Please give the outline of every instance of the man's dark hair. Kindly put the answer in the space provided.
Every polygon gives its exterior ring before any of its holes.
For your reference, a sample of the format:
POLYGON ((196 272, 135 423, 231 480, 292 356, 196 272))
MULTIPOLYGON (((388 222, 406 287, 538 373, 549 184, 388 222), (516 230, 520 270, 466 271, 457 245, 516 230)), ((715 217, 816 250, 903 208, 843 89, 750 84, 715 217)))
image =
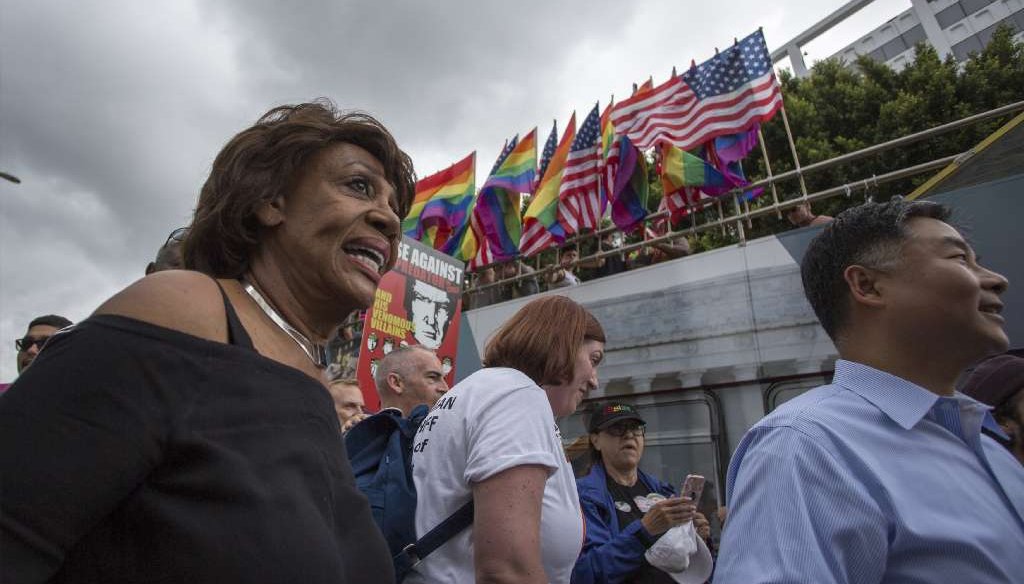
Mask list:
POLYGON ((31 321, 28 327, 30 329, 35 326, 42 325, 51 326, 60 329, 70 326, 74 323, 68 319, 58 315, 51 314, 37 317, 31 321))
POLYGON ((931 201, 906 201, 897 196, 885 203, 869 202, 842 212, 811 241, 802 261, 801 272, 805 294, 826 333, 835 341, 837 332, 846 322, 850 298, 848 286, 844 278, 844 271, 851 265, 879 268, 897 260, 900 247, 907 237, 906 222, 916 216, 946 221, 952 213, 948 207, 931 201))
POLYGON ((362 147, 379 161, 396 192, 399 220, 408 213, 415 191, 415 175, 411 159, 400 149, 387 129, 373 117, 364 113, 340 112, 328 99, 314 102, 276 107, 265 114, 253 126, 244 130, 231 139, 214 160, 211 172, 201 190, 191 228, 183 243, 184 267, 222 278, 237 278, 246 271, 251 254, 259 244, 261 227, 256 214, 261 205, 291 191, 293 181, 306 163, 322 150, 336 143, 346 143, 362 147))

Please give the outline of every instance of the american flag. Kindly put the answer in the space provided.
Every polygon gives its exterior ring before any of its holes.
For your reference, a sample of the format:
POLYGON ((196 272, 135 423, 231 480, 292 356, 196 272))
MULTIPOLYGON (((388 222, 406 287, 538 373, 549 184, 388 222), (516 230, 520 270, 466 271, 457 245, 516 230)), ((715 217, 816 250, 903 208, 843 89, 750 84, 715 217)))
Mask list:
POLYGON ((759 30, 707 61, 680 76, 675 76, 649 93, 637 95, 618 104, 611 113, 617 134, 629 136, 636 146, 643 149, 650 148, 660 141, 666 141, 684 150, 690 150, 718 136, 740 132, 757 122, 767 121, 782 107, 782 97, 763 35, 759 30))
POLYGON ((539 221, 534 220, 526 222, 520 243, 520 251, 522 256, 529 257, 538 253, 559 242, 539 221))
POLYGON ((554 121, 552 130, 543 147, 541 161, 538 173, 535 175, 536 179, 534 189, 535 191, 548 167, 557 147, 558 138, 557 127, 557 121, 554 121))
POLYGON ((476 270, 493 263, 494 259, 490 249, 490 245, 481 225, 475 212, 471 219, 471 227, 473 235, 476 239, 477 243, 477 251, 473 258, 469 260, 469 269, 476 270))
POLYGON ((510 141, 506 140, 506 143, 494 164, 488 176, 494 175, 505 160, 516 146, 518 143, 518 134, 510 141))
POLYGON ((699 187, 683 187, 683 188, 664 196, 657 212, 668 210, 672 220, 687 216, 692 212, 701 210, 709 202, 714 199, 701 191, 699 187))
POLYGON ((598 229, 606 206, 599 188, 599 170, 598 165, 601 155, 599 116, 598 105, 596 104, 582 125, 573 142, 569 152, 559 192, 558 218, 567 233, 576 233, 585 228, 598 229))

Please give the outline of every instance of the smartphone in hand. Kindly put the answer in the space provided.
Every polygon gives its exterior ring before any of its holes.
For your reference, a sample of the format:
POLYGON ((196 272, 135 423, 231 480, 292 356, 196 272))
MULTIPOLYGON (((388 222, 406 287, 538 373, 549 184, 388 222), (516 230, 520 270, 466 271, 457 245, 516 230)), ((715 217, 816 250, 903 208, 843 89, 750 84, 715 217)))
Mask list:
POLYGON ((681 495, 690 499, 694 505, 699 505, 705 483, 705 476, 693 474, 688 474, 684 480, 681 491, 681 495))

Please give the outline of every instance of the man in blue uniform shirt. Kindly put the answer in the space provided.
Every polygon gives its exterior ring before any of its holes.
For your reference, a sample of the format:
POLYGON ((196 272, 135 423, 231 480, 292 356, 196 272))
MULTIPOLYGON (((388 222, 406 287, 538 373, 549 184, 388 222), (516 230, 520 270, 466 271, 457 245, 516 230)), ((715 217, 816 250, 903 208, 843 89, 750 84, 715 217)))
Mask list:
POLYGON ((895 200, 883 204, 869 203, 842 213, 811 242, 801 268, 806 296, 840 355, 833 383, 808 392, 765 417, 745 435, 732 459, 726 483, 730 510, 715 574, 715 584, 779 583, 1020 582, 1024 571, 1024 469, 1006 450, 980 430, 1000 431, 985 406, 953 390, 959 373, 975 361, 1007 348, 1000 296, 1009 285, 1004 277, 980 266, 972 249, 947 221, 949 210, 937 203, 895 200))

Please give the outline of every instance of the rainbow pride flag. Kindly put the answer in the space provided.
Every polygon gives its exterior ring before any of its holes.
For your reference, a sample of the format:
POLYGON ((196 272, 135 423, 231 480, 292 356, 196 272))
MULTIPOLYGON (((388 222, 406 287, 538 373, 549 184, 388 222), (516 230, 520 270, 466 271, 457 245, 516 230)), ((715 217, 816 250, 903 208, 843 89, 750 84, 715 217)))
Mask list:
POLYGON ((602 159, 607 159, 613 146, 615 136, 614 125, 611 120, 611 111, 615 102, 612 100, 606 107, 602 113, 600 118, 601 134, 602 159))
POLYGON ((575 113, 573 113, 556 150, 540 180, 525 214, 523 222, 523 232, 520 244, 522 254, 528 256, 544 250, 549 244, 564 241, 565 231, 558 221, 559 192, 567 158, 576 133, 575 113))
POLYGON ((680 149, 666 142, 661 142, 661 178, 665 195, 679 191, 686 187, 698 187, 715 189, 720 188, 730 189, 734 186, 724 175, 704 160, 694 155, 680 149))
MULTIPOLYGON (((469 216, 470 216, 469 227, 465 229, 460 239, 449 254, 456 258, 470 263, 469 267, 474 268, 490 262, 487 256, 489 250, 488 246, 480 244, 486 239, 478 220, 477 214, 474 212, 480 193, 476 193, 471 201, 469 216)), ((518 134, 510 141, 506 141, 488 176, 494 175, 518 143, 518 134)))
POLYGON ((519 193, 527 193, 531 192, 535 179, 537 162, 537 152, 536 127, 521 141, 514 137, 512 144, 512 148, 496 167, 485 183, 483 188, 496 187, 519 193))
POLYGON ((519 244, 522 232, 521 213, 521 203, 522 193, 528 193, 534 182, 536 171, 536 127, 521 140, 514 139, 510 144, 512 148, 503 154, 491 175, 487 180, 477 197, 473 209, 473 231, 477 246, 486 245, 486 252, 482 254, 476 253, 482 257, 476 263, 480 265, 512 259, 519 254, 519 244))
POLYGON ((416 184, 414 200, 409 212, 402 222, 402 229, 405 234, 451 256, 462 239, 469 223, 469 215, 475 192, 475 151, 465 158, 444 170, 419 180, 416 184))
POLYGON ((537 173, 537 127, 520 140, 518 135, 506 144, 473 204, 471 227, 466 231, 456 256, 470 262, 470 267, 478 267, 494 261, 503 261, 519 255, 519 240, 522 234, 522 220, 520 216, 521 193, 528 193, 537 173))
POLYGON ((760 123, 755 123, 741 133, 727 135, 716 137, 713 141, 713 146, 718 159, 724 164, 728 164, 739 161, 746 157, 750 151, 758 145, 760 123))
POLYGON ((644 82, 638 86, 634 82, 634 91, 631 97, 644 95, 653 91, 653 77, 649 75, 649 79, 644 82))
MULTIPOLYGON (((742 159, 758 144, 757 123, 746 131, 736 134, 718 137, 705 143, 697 154, 722 173, 732 186, 728 188, 705 189, 706 195, 717 196, 736 188, 745 187, 750 184, 747 180, 742 165, 742 159)), ((761 195, 764 191, 763 187, 757 187, 746 191, 741 195, 744 200, 752 200, 761 195)))
POLYGON ((618 150, 614 149, 615 145, 615 133, 610 114, 614 103, 614 97, 601 115, 600 121, 601 135, 600 139, 601 149, 601 155, 599 159, 601 196, 604 200, 611 201, 615 177, 620 158, 618 150))
POLYGON ((471 217, 471 221, 469 226, 464 230, 461 238, 451 246, 450 252, 445 252, 460 261, 471 262, 481 249, 478 243, 483 237, 479 232, 479 228, 475 224, 475 218, 471 217))
POLYGON ((625 232, 631 232, 641 225, 647 214, 647 204, 649 193, 649 186, 647 178, 647 162, 642 152, 634 146, 627 136, 622 136, 618 141, 619 160, 614 178, 611 200, 611 217, 615 225, 625 232))

